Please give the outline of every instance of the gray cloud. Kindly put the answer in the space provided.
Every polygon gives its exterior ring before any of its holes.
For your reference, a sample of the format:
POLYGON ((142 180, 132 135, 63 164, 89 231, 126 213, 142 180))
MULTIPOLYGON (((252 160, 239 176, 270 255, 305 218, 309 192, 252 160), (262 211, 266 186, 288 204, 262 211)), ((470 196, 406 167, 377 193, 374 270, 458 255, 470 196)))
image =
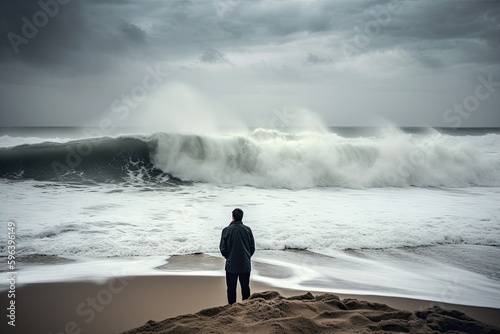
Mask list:
MULTIPOLYGON (((74 0, 59 6, 58 12, 31 38, 23 37, 24 18, 31 22, 38 11, 43 11, 38 0, 5 0, 0 3, 0 76, 1 87, 0 121, 5 124, 38 122, 41 118, 47 123, 60 121, 80 123, 89 118, 97 118, 122 91, 128 92, 144 75, 145 66, 158 63, 167 64, 173 69, 171 79, 200 90, 216 100, 227 101, 228 107, 239 111, 251 101, 253 110, 268 111, 288 103, 312 108, 331 122, 348 119, 343 110, 358 110, 351 123, 370 121, 358 115, 379 114, 399 121, 410 119, 415 123, 416 115, 402 109, 404 95, 410 106, 424 97, 419 94, 433 90, 441 91, 420 115, 423 123, 443 124, 441 113, 451 104, 464 98, 477 84, 477 77, 491 72, 500 74, 500 9, 497 1, 442 0, 381 0, 354 2, 349 0, 291 1, 264 0, 248 1, 217 0, 205 1, 74 0), (384 112, 373 111, 373 103, 364 103, 363 95, 384 97, 384 112), (17 44, 19 52, 15 52, 9 32, 25 38, 28 42, 17 44), (387 99, 380 91, 393 93, 394 98, 387 99), (341 95, 335 100, 330 87, 341 95), (105 87, 91 88, 96 83, 105 83, 105 87), (44 117, 33 117, 34 110, 44 117), (315 96, 320 90, 325 96, 315 96), (310 92, 312 83, 317 89, 310 92)), ((485 119, 494 119, 496 94, 483 104, 485 119)), ((482 118, 471 118, 468 122, 479 124, 482 118)))
POLYGON ((310 53, 308 53, 308 56, 304 59, 304 63, 307 64, 326 64, 331 63, 331 60, 323 58, 317 55, 310 53))
POLYGON ((200 59, 203 62, 211 64, 222 63, 230 63, 224 54, 212 48, 207 48, 201 56, 200 59))
POLYGON ((147 37, 147 33, 135 24, 131 23, 124 22, 120 27, 127 41, 141 44, 145 42, 147 37))
POLYGON ((15 60, 34 64, 40 66, 47 66, 58 62, 71 50, 79 50, 79 40, 85 32, 85 24, 80 15, 80 7, 77 1, 66 5, 59 5, 58 13, 51 17, 42 9, 36 0, 17 1, 13 0, 4 0, 0 5, 1 20, 0 31, 1 38, 0 47, 0 59, 4 62, 15 60), (35 25, 36 22, 47 24, 35 25))
MULTIPOLYGON (((499 10, 496 1, 365 1, 354 5, 348 1, 244 1, 231 3, 222 19, 218 17, 213 3, 196 1, 150 1, 146 4, 135 1, 110 1, 74 1, 66 5, 60 5, 60 12, 26 45, 20 45, 21 53, 15 58, 45 65, 52 62, 58 64, 65 58, 70 62, 75 59, 74 54, 84 52, 95 53, 105 61, 106 55, 118 56, 133 43, 139 43, 144 48, 157 51, 199 43, 208 44, 219 50, 229 46, 249 46, 267 43, 283 43, 303 38, 300 34, 337 36, 343 42, 357 47, 355 38, 361 39, 367 35, 367 29, 377 25, 380 32, 371 37, 367 46, 360 48, 360 53, 372 52, 397 48, 412 52, 436 50, 436 43, 440 43, 440 48, 460 51, 462 59, 489 63, 494 62, 493 56, 500 52, 500 35, 498 31, 499 10), (477 41, 483 52, 476 52, 469 41, 477 41), (399 4, 398 13, 390 13, 388 9, 394 3, 399 4), (147 23, 148 27, 141 26, 138 22, 147 23), (359 30, 363 35, 357 36, 359 30)), ((41 8, 36 0, 19 1, 7 0, 2 3, 2 36, 11 31, 21 35, 22 17, 30 18, 41 8)), ((4 60, 9 48, 4 38, 1 51, 4 60)), ((341 44, 337 43, 329 46, 340 48, 341 44)))
MULTIPOLYGON (((451 65, 463 62, 473 62, 490 64, 498 62, 498 57, 491 57, 495 54, 500 54, 500 37, 498 24, 494 23, 498 15, 498 4, 493 1, 462 1, 447 0, 443 1, 407 1, 401 2, 399 13, 390 13, 389 18, 383 15, 388 12, 388 4, 371 7, 367 12, 363 14, 360 21, 352 23, 365 34, 361 35, 371 37, 369 45, 365 48, 361 48, 360 53, 396 49, 405 50, 421 58, 428 50, 435 54, 427 59, 437 67, 451 65), (375 23, 371 26, 377 26, 381 31, 373 36, 366 33, 370 28, 369 23, 375 23), (448 52, 454 53, 457 57, 450 57, 448 52), (477 52, 478 47, 482 52, 477 52), (439 60, 435 58, 443 58, 439 60)), ((353 29, 351 36, 355 39, 356 35, 353 29)))

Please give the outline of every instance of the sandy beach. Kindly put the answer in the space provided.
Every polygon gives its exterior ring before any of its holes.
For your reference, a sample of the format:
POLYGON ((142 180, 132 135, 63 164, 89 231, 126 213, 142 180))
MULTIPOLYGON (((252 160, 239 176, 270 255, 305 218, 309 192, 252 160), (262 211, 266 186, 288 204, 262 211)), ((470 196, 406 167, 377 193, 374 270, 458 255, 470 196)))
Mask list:
MULTIPOLYGON (((16 292, 16 327, 8 326, 5 315, 1 325, 2 333, 91 333, 95 334, 118 333, 158 333, 162 330, 175 328, 179 332, 200 332, 200 323, 208 332, 217 333, 245 331, 254 332, 285 332, 320 332, 325 324, 336 323, 339 327, 330 327, 349 332, 370 331, 375 329, 384 330, 407 328, 402 322, 413 320, 412 331, 420 326, 412 312, 424 310, 437 304, 428 301, 376 296, 361 296, 339 295, 339 301, 334 295, 317 293, 308 296, 305 291, 281 289, 252 281, 251 286, 253 296, 242 304, 239 296, 238 303, 230 307, 226 305, 225 282, 224 277, 198 276, 179 276, 173 275, 118 278, 99 283, 82 281, 76 282, 30 284, 18 288, 16 292), (397 322, 399 327, 380 327, 383 319, 397 322), (249 320, 249 315, 262 316, 260 312, 266 313, 262 319, 249 320), (284 322, 293 327, 283 327, 283 318, 296 319, 284 322), (303 296, 289 300, 284 297, 303 296), (176 318, 163 323, 164 318, 176 318), (148 326, 133 330, 149 322, 148 326), (369 303, 388 304, 383 306, 369 303)), ((465 331, 499 333, 488 326, 500 327, 500 310, 495 309, 438 303, 446 311, 457 310, 485 324, 456 319, 455 324, 465 321, 465 331)), ((2 293, 1 306, 5 313, 7 306, 6 294, 2 293)), ((440 315, 445 318, 450 315, 440 315)))

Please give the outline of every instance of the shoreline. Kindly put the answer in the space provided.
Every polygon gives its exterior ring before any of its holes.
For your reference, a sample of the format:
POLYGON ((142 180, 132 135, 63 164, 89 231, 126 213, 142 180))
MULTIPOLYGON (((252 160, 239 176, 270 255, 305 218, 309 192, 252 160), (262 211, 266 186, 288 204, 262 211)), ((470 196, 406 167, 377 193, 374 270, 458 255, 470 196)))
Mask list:
MULTIPOLYGON (((433 301, 437 304, 444 303, 500 309, 500 279, 498 275, 500 268, 496 260, 500 254, 500 247, 461 245, 457 246, 436 246, 419 249, 391 249, 385 250, 343 251, 327 254, 295 249, 283 250, 261 250, 252 260, 252 280, 275 287, 280 287, 298 291, 325 292, 343 295, 368 296, 382 296, 429 301, 433 301)), ((195 253, 163 256, 111 257, 102 258, 88 257, 63 257, 38 255, 21 257, 18 267, 19 271, 18 287, 28 284, 89 281, 98 283, 116 277, 143 276, 224 276, 224 259, 217 253, 195 253)), ((8 270, 6 258, 0 265, 0 276, 5 279, 5 284, 0 283, 0 294, 7 289, 8 270)))
MULTIPOLYGON (((123 332, 143 325, 150 320, 158 321, 186 314, 192 314, 204 309, 226 305, 226 289, 224 276, 217 276, 164 275, 166 276, 133 276, 110 279, 102 283, 80 280, 82 281, 51 283, 34 283, 21 286, 16 289, 16 324, 15 328, 7 324, 8 319, 5 315, 8 301, 6 293, 2 293, 0 304, 4 314, 0 326, 2 332, 17 333, 35 332, 40 333, 92 333, 99 334, 123 332)), ((337 294, 341 299, 350 298, 385 304, 394 308, 409 311, 422 310, 436 305, 446 310, 458 310, 473 318, 486 324, 500 328, 500 309, 469 306, 395 297, 337 294)), ((308 290, 294 290, 276 287, 251 279, 251 293, 275 290, 286 297, 305 294, 308 290)), ((312 291, 313 295, 318 295, 323 292, 312 291)), ((238 289, 238 303, 242 300, 238 289)))

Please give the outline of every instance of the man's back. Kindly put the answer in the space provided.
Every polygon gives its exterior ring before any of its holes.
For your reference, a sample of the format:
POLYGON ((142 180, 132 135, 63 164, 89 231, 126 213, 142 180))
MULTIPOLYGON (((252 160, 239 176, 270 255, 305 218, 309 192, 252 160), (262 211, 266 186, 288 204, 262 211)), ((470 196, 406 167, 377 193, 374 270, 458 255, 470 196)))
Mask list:
POLYGON ((233 273, 245 273, 251 271, 251 257, 255 251, 255 244, 253 234, 250 228, 242 223, 241 221, 233 221, 230 225, 223 229, 220 246, 221 253, 226 259, 225 271, 233 273))

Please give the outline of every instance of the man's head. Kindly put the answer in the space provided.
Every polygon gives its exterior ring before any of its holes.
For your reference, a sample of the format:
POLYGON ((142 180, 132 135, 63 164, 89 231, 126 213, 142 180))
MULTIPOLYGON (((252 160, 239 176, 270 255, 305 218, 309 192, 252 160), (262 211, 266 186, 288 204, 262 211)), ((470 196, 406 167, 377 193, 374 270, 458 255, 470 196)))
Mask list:
POLYGON ((232 211, 232 216, 234 221, 242 221, 243 215, 243 211, 241 209, 237 208, 232 211))

